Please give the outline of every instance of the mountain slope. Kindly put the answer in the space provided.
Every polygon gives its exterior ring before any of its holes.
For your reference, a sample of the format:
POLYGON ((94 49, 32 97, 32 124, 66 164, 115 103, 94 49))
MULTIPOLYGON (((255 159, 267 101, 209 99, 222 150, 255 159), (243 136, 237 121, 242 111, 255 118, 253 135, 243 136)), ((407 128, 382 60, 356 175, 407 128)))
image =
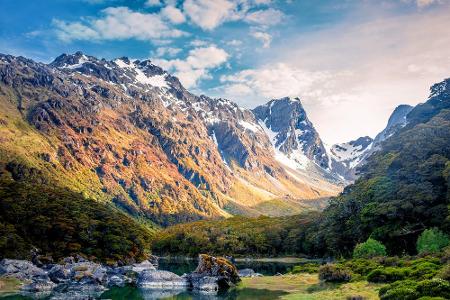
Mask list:
POLYGON ((310 230, 305 244, 310 251, 320 253, 347 254, 351 252, 356 243, 366 240, 370 236, 384 242, 392 253, 398 254, 415 248, 416 237, 426 228, 437 227, 448 233, 450 229, 449 207, 450 201, 450 94, 448 90, 450 79, 446 80, 432 87, 428 101, 413 108, 406 117, 406 125, 383 142, 381 149, 370 156, 361 171, 361 177, 352 185, 348 186, 340 196, 333 200, 320 219, 310 230))
POLYGON ((241 108, 227 100, 196 96, 185 90, 177 79, 149 61, 139 61, 122 58, 111 61, 100 59, 78 52, 71 55, 62 55, 49 65, 37 63, 24 58, 0 55, 0 89, 1 166, 5 173, 10 173, 6 166, 10 164, 32 166, 39 171, 45 170, 46 176, 56 184, 100 201, 111 202, 136 218, 148 219, 163 225, 206 218, 218 218, 234 214, 257 215, 262 213, 271 215, 290 214, 322 205, 324 199, 337 193, 341 189, 336 183, 320 175, 314 178, 287 168, 275 159, 271 143, 251 111, 241 108))

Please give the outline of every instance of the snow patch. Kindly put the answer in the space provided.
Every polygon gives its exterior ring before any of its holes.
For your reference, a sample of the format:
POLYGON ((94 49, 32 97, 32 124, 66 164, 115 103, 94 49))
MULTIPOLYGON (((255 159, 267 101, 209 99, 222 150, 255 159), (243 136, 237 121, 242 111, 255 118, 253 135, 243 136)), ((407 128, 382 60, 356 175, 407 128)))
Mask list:
POLYGON ((260 127, 257 125, 253 123, 248 122, 243 120, 240 120, 239 123, 240 125, 244 127, 244 128, 256 133, 257 132, 260 130, 260 127))

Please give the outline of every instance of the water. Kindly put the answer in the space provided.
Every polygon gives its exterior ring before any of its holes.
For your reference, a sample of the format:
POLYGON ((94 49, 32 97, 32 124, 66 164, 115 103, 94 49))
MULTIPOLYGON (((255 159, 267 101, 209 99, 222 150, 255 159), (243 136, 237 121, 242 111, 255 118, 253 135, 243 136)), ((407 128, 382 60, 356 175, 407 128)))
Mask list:
MULTIPOLYGON (((238 269, 252 268, 256 272, 268 276, 279 274, 283 274, 289 272, 295 264, 291 263, 275 262, 262 262, 254 261, 248 260, 250 261, 237 261, 234 263, 238 269)), ((198 261, 193 259, 172 259, 160 258, 159 263, 159 269, 169 271, 179 275, 192 272, 197 267, 198 261)))
MULTIPOLYGON (((266 300, 279 299, 287 293, 280 291, 273 291, 261 289, 243 288, 233 288, 219 295, 206 295, 197 293, 192 291, 180 290, 146 290, 133 287, 125 287, 121 288, 113 288, 103 293, 98 299, 125 300, 152 300, 156 299, 175 300, 242 300, 246 299, 251 300, 266 300)), ((273 262, 239 261, 235 263, 238 269, 251 268, 256 272, 267 276, 286 273, 295 265, 291 263, 273 262)), ((185 259, 167 259, 161 258, 159 261, 159 269, 169 271, 180 275, 191 272, 196 268, 198 261, 185 259)), ((34 299, 32 298, 15 295, 4 298, 0 296, 1 299, 34 299)))
MULTIPOLYGON (((241 288, 233 288, 219 295, 206 295, 184 290, 178 291, 166 291, 145 290, 129 287, 121 288, 112 289, 102 294, 101 299, 107 299, 120 300, 124 299, 141 300, 157 299, 178 300, 189 300, 193 299, 206 300, 266 300, 279 299, 287 293, 282 291, 272 291, 263 289, 241 288)), ((256 272, 267 276, 286 273, 295 265, 291 263, 273 262, 241 261, 234 263, 238 269, 251 268, 256 272)), ((179 275, 192 272, 197 267, 198 261, 191 259, 169 259, 161 258, 159 261, 159 269, 169 271, 179 275)))

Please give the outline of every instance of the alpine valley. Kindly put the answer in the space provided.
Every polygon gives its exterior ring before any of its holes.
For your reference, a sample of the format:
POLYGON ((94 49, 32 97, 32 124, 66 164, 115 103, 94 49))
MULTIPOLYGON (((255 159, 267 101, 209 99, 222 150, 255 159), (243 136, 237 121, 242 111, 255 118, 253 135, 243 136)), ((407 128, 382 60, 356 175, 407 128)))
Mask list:
MULTIPOLYGON (((295 214, 312 209, 323 208, 328 198, 337 195, 347 183, 355 179, 354 169, 362 163, 372 148, 372 140, 367 137, 326 148, 308 117, 299 98, 275 99, 252 110, 245 109, 226 99, 216 99, 192 94, 183 87, 178 79, 150 62, 120 58, 110 61, 78 53, 70 55, 63 54, 47 65, 24 58, 0 55, 1 109, 1 162, 2 178, 17 181, 28 181, 35 177, 101 202, 113 204, 133 217, 163 225, 208 218, 219 218, 234 215, 256 216, 260 215, 277 216, 295 214)), ((397 124, 401 117, 392 117, 389 128, 397 124)), ((385 139, 383 134, 377 141, 385 139)))
POLYGON ((251 109, 242 108, 230 100, 195 95, 184 88, 179 79, 148 60, 140 61, 123 57, 109 61, 78 52, 61 55, 48 65, 22 57, 0 54, 0 259, 0 288, 15 284, 15 294, 46 292, 53 299, 94 299, 104 293, 101 299, 160 299, 190 290, 189 299, 202 299, 197 292, 214 293, 230 290, 239 297, 225 299, 258 299, 262 292, 269 299, 280 299, 282 295, 296 299, 447 299, 450 295, 450 230, 450 78, 434 84, 428 99, 416 106, 400 105, 393 111, 384 130, 372 138, 368 136, 329 146, 325 145, 307 114, 300 98, 270 99, 267 103, 251 109), (284 270, 292 276, 263 276, 249 269, 237 270, 232 257, 277 257, 281 256, 316 258, 284 270), (200 256, 196 270, 182 275, 158 269, 158 258, 150 253, 167 256, 200 256), (137 288, 150 291, 148 296, 134 295, 137 288))

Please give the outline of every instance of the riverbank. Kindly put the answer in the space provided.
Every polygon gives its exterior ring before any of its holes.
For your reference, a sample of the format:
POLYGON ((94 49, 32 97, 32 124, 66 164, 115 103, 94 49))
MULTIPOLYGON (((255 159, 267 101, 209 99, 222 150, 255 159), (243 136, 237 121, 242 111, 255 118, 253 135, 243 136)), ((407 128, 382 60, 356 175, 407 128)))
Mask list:
POLYGON ((319 281, 318 274, 305 274, 291 275, 290 274, 279 276, 269 276, 249 278, 243 278, 241 284, 236 288, 242 290, 253 290, 279 292, 278 299, 295 300, 323 300, 348 299, 353 296, 352 299, 364 299, 371 300, 379 299, 378 292, 383 284, 375 284, 362 281, 341 284, 333 283, 324 283, 319 281), (363 297, 358 298, 356 296, 363 297))

